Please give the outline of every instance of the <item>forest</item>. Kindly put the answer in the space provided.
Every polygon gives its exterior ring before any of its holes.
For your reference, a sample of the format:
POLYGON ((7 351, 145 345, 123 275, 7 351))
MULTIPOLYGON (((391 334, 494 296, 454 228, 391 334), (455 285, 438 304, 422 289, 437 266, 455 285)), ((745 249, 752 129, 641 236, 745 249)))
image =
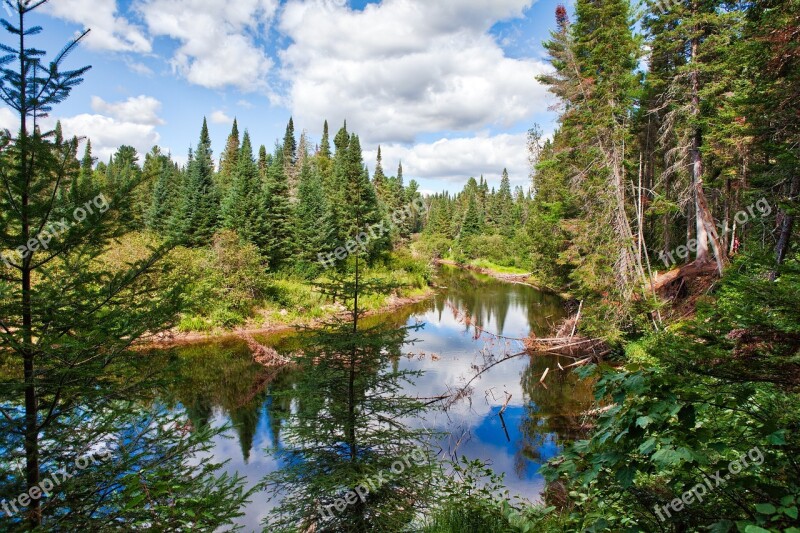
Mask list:
POLYGON ((799 532, 800 528, 800 247, 800 0, 682 0, 636 5, 624 0, 575 0, 573 11, 558 5, 545 48, 549 70, 536 78, 553 94, 558 120, 552 136, 533 123, 527 135, 528 186, 515 186, 506 168, 494 187, 486 176, 465 177, 460 192, 423 193, 418 181, 385 169, 381 146, 374 161, 366 161, 358 133, 325 123, 318 141, 289 118, 282 140, 257 140, 235 119, 222 152, 214 155, 207 119, 198 116, 200 131, 182 165, 156 145, 146 155, 121 145, 107 162, 93 156, 91 131, 69 138, 58 121, 50 132, 42 124, 94 70, 73 67, 87 33, 79 34, 51 59, 32 42, 45 29, 28 25, 28 15, 48 1, 5 1, 15 15, 2 22, 0 96, 19 126, 0 132, 0 525, 3 531, 223 531, 252 528, 248 505, 270 505, 255 514, 263 531, 399 532, 628 531, 799 532), (534 498, 520 498, 490 461, 443 451, 456 433, 428 423, 431 410, 455 419, 484 401, 474 383, 521 358, 528 366, 513 374, 523 389, 491 405, 510 444, 518 408, 525 456, 543 482, 534 498), (419 386, 440 357, 456 368, 455 349, 476 351, 483 360, 464 358, 469 375, 434 394, 419 386), (234 431, 247 467, 261 431, 272 470, 232 471, 219 443, 234 431), (518 320, 528 325, 513 337, 506 333, 518 320), (456 333, 426 341, 447 325, 456 333))

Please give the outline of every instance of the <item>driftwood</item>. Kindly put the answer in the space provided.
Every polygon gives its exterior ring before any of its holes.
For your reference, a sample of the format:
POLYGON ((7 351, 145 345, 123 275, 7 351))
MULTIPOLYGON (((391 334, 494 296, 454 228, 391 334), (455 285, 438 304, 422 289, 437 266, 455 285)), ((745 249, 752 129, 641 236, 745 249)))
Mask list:
POLYGON ((259 343, 248 333, 244 331, 239 331, 238 336, 246 342, 256 362, 266 367, 286 366, 292 363, 291 359, 281 355, 274 349, 263 345, 259 343))

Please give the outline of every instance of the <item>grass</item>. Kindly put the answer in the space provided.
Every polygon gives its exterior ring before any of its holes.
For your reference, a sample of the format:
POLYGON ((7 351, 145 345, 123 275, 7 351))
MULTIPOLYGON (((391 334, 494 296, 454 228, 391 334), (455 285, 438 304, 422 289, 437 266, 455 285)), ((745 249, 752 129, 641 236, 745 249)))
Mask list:
MULTIPOLYGON (((227 298, 203 298, 205 303, 201 309, 183 316, 178 327, 178 331, 204 333, 241 327, 252 329, 263 329, 288 325, 311 325, 320 320, 326 319, 346 310, 340 302, 334 302, 323 295, 315 288, 315 282, 325 282, 323 278, 313 281, 288 273, 263 274, 262 286, 261 297, 231 303, 227 298)), ((432 274, 429 266, 401 251, 396 253, 388 262, 366 270, 363 274, 363 279, 375 280, 398 287, 392 295, 364 294, 360 299, 360 307, 366 311, 377 311, 387 308, 395 298, 413 298, 422 297, 430 293, 429 280, 432 274)))
POLYGON ((487 269, 502 274, 519 275, 530 274, 530 272, 517 267, 500 265, 492 262, 486 259, 477 259, 469 262, 469 265, 479 268, 487 269))

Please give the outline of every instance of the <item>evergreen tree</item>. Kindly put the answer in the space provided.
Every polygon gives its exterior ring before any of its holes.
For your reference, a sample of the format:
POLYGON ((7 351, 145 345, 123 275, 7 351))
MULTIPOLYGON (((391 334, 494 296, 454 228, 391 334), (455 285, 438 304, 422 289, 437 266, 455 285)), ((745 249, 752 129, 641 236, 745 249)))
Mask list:
POLYGON ((381 148, 379 145, 377 155, 377 160, 375 170, 373 176, 373 184, 377 195, 380 201, 381 201, 386 205, 388 205, 387 177, 386 176, 383 169, 381 148))
POLYGON ((271 269, 277 270, 286 264, 287 259, 291 257, 294 250, 292 243, 292 210, 288 180, 284 170, 285 169, 283 151, 282 147, 276 145, 275 154, 267 172, 267 182, 262 193, 263 232, 258 239, 258 244, 268 261, 271 269))
POLYGON ((227 196, 228 190, 231 186, 235 178, 234 177, 238 167, 238 161, 240 150, 240 138, 237 119, 234 118, 232 129, 228 137, 225 149, 220 158, 220 167, 217 176, 217 182, 220 193, 223 198, 227 196))
POLYGON ((497 228, 501 234, 507 237, 513 236, 514 232, 514 200, 512 196, 510 181, 508 171, 504 168, 501 180, 501 185, 496 197, 496 202, 495 206, 496 212, 497 228))
POLYGON ((312 165, 309 158, 302 167, 299 181, 298 200, 295 211, 295 240, 298 251, 298 257, 303 261, 310 264, 317 261, 320 253, 327 253, 334 243, 335 229, 331 225, 330 214, 326 200, 321 178, 312 165))
POLYGON ((178 237, 189 246, 210 246, 213 235, 219 226, 220 208, 220 200, 214 177, 214 166, 207 123, 204 117, 199 143, 187 167, 187 171, 178 218, 178 237))
MULTIPOLYGON (((41 129, 48 112, 67 98, 89 69, 63 70, 63 63, 86 33, 71 41, 49 65, 43 61, 46 52, 31 47, 29 41, 43 29, 27 26, 31 13, 46 2, 5 2, 6 8, 16 11, 13 22, 1 21, 18 49, 3 44, 0 98, 18 115, 15 136, 3 131, 0 180, 5 194, 0 195, 0 318, 0 346, 4 368, 0 397, 2 447, 0 495, 33 495, 16 515, 0 514, 0 528, 4 531, 48 531, 217 529, 230 525, 245 497, 240 480, 214 476, 219 466, 209 462, 201 466, 189 460, 207 452, 208 431, 188 436, 173 429, 180 421, 161 412, 145 412, 141 391, 154 387, 143 379, 151 369, 129 348, 147 332, 163 331, 171 327, 183 306, 180 287, 163 285, 164 265, 158 262, 169 249, 158 249, 131 264, 117 264, 108 257, 129 229, 123 224, 140 177, 133 173, 114 182, 114 189, 71 198, 65 189, 80 175, 76 140, 41 129), (54 224, 64 220, 75 222, 55 236, 54 224), (28 245, 34 238, 44 242, 46 230, 50 233, 46 248, 28 245), (62 465, 66 473, 42 490, 62 465), (101 461, 87 459, 90 452, 99 453, 101 461), (81 472, 69 471, 69 465, 79 465, 81 472), (28 250, 10 257, 8 250, 28 250)), ((119 167, 132 163, 121 156, 113 163, 119 167)))
POLYGON ((271 163, 271 156, 267 152, 265 145, 261 145, 259 149, 258 162, 258 169, 260 178, 263 186, 265 186, 267 181, 268 171, 269 167, 271 163))
POLYGON ((263 224, 264 217, 261 211, 262 203, 261 194, 262 188, 256 163, 254 159, 251 141, 249 133, 245 131, 240 151, 236 157, 237 165, 233 173, 233 179, 228 194, 222 204, 222 227, 237 232, 240 238, 254 244, 258 243, 265 232, 263 224))
POLYGON ((319 149, 314 159, 314 163, 318 173, 322 181, 323 188, 327 191, 331 191, 334 186, 332 153, 331 148, 329 134, 329 127, 326 119, 323 128, 323 133, 319 149))
POLYGON ((468 237, 477 235, 481 233, 483 225, 477 200, 475 196, 470 195, 468 200, 466 213, 465 213, 459 236, 460 241, 468 237))
POLYGON ((170 227, 170 221, 178 200, 179 184, 179 172, 168 156, 161 156, 157 160, 160 166, 152 193, 150 205, 145 216, 145 221, 147 228, 167 237, 170 227))
POLYGON ((284 164, 284 172, 286 176, 290 192, 290 198, 296 198, 299 170, 298 163, 297 144, 293 120, 290 116, 285 134, 282 147, 284 164))

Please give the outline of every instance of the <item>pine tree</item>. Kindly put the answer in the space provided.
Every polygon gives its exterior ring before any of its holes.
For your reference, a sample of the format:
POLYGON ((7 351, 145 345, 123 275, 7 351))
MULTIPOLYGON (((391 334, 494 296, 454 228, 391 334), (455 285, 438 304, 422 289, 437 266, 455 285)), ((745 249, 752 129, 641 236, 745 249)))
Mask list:
POLYGON ((158 233, 163 236, 167 236, 170 226, 170 220, 178 199, 179 186, 178 179, 178 171, 168 156, 163 156, 157 159, 160 166, 153 188, 150 205, 145 216, 145 221, 147 228, 158 233))
MULTIPOLYGON (((571 27, 563 9, 556 15, 560 25, 547 46, 555 73, 539 77, 563 102, 558 142, 563 143, 571 152, 566 169, 581 211, 573 227, 571 256, 578 259, 572 276, 580 283, 585 294, 617 294, 616 300, 631 303, 634 292, 647 290, 649 286, 642 255, 637 253, 635 237, 626 202, 627 179, 626 152, 632 143, 629 127, 638 87, 636 70, 640 47, 631 30, 630 7, 627 1, 615 0, 601 3, 579 0, 576 5, 577 21, 571 27)), ((599 319, 604 323, 619 323, 625 320, 628 308, 598 305, 594 307, 616 315, 599 319)))
POLYGON ((258 238, 258 244, 267 259, 272 270, 277 270, 286 265, 288 259, 292 256, 294 249, 292 242, 292 210, 288 180, 284 171, 285 167, 282 147, 276 145, 275 154, 267 172, 267 183, 263 189, 261 202, 263 219, 262 226, 264 231, 258 238))
POLYGON ((240 151, 240 138, 237 119, 234 118, 232 129, 228 137, 225 149, 220 158, 220 167, 217 176, 217 182, 220 193, 223 198, 227 195, 229 189, 234 180, 234 175, 238 167, 238 159, 240 151))
POLYGON ((81 160, 80 172, 76 180, 73 181, 70 187, 70 200, 74 203, 79 199, 87 196, 90 191, 94 190, 94 165, 96 161, 92 154, 92 149, 91 140, 87 140, 84 154, 81 160))
MULTIPOLYGON (((423 413, 424 403, 400 393, 402 386, 420 373, 395 369, 390 360, 414 328, 395 329, 382 324, 372 327, 361 326, 363 314, 359 301, 367 294, 388 294, 393 287, 363 280, 363 259, 356 253, 352 257, 353 273, 335 277, 331 283, 320 286, 321 293, 340 297, 350 310, 349 320, 336 320, 311 333, 299 361, 299 380, 283 401, 300 400, 285 424, 283 444, 274 446, 273 452, 283 467, 266 478, 266 486, 282 500, 265 521, 269 531, 286 532, 299 530, 366 532, 377 531, 401 531, 408 528, 420 510, 428 505, 436 477, 430 459, 428 431, 405 427, 401 419, 423 413), (393 463, 413 453, 416 460, 405 461, 403 475, 390 478, 342 510, 333 510, 337 499, 356 489, 365 479, 381 472, 387 474, 393 463)), ((357 195, 354 199, 355 228, 362 226, 369 207, 357 195)), ((352 136, 349 145, 358 147, 358 137, 352 136)), ((353 152, 350 158, 352 164, 357 159, 353 152)))
POLYGON ((150 369, 129 348, 147 333, 171 328, 183 304, 180 287, 163 286, 165 267, 160 261, 169 249, 146 250, 132 265, 109 260, 109 253, 129 231, 120 219, 130 212, 130 200, 140 183, 135 176, 117 181, 115 191, 74 198, 65 189, 81 174, 77 154, 78 141, 43 129, 47 112, 64 101, 89 69, 63 70, 64 62, 86 33, 73 40, 48 64, 44 52, 28 44, 43 28, 27 25, 32 12, 45 2, 5 2, 7 9, 16 11, 14 22, 1 21, 18 49, 3 44, 0 98, 18 116, 14 134, 4 132, 0 163, 0 183, 5 192, 0 197, 0 298, 0 349, 3 354, 4 375, 0 395, 3 475, 0 479, 1 495, 35 494, 16 516, 0 515, 0 530, 11 531, 142 529, 173 530, 189 527, 214 530, 230 525, 244 499, 240 480, 214 476, 218 465, 190 463, 190 459, 209 451, 201 442, 210 434, 182 435, 174 429, 179 419, 146 412, 144 389, 152 396, 153 384, 142 381, 150 369), (69 473, 56 479, 52 491, 42 490, 61 465, 69 473), (65 220, 73 223, 61 232, 53 225, 65 220), (9 256, 8 251, 23 248, 27 252, 9 256), (28 245, 36 238, 47 247, 28 245), (82 472, 69 471, 76 463, 82 472))
POLYGON ((259 149, 258 162, 258 171, 262 182, 262 186, 266 184, 267 180, 269 166, 270 166, 272 161, 270 155, 268 155, 265 145, 261 145, 259 149))
POLYGON ((512 195, 509 175, 507 169, 504 168, 501 180, 501 185, 496 197, 496 210, 497 228, 501 234, 507 237, 513 236, 514 232, 514 200, 512 195))
POLYGON ((334 187, 333 166, 332 154, 329 133, 329 127, 326 119, 323 128, 323 133, 319 149, 314 158, 314 164, 322 181, 323 188, 327 191, 331 191, 334 187))
POLYGON ((228 194, 222 204, 222 227, 237 232, 240 238, 256 245, 264 233, 261 192, 262 188, 257 166, 254 159, 251 141, 249 133, 245 131, 240 151, 236 157, 237 165, 233 172, 233 179, 228 194))
POLYGON ((465 213, 459 236, 459 240, 472 236, 478 235, 481 233, 483 226, 477 199, 474 195, 470 195, 468 200, 466 213, 465 213))
POLYGON ((375 170, 373 176, 373 185, 380 201, 387 205, 388 205, 387 177, 386 176, 383 169, 381 148, 379 145, 377 155, 377 160, 375 170))
POLYGON ((334 243, 335 229, 331 226, 330 213, 326 200, 321 178, 312 165, 309 158, 301 168, 298 193, 298 200, 295 211, 295 241, 297 246, 299 258, 309 264, 317 261, 320 253, 324 254, 331 250, 334 243))
POLYGON ((287 177, 288 184, 290 192, 290 198, 296 198, 299 170, 298 164, 297 147, 293 119, 290 117, 286 130, 283 142, 284 173, 287 177))
POLYGON ((178 236, 186 245, 197 247, 210 245, 213 235, 219 226, 220 210, 220 199, 214 178, 212 154, 206 119, 204 117, 199 143, 190 162, 187 167, 187 173, 178 216, 178 236))

